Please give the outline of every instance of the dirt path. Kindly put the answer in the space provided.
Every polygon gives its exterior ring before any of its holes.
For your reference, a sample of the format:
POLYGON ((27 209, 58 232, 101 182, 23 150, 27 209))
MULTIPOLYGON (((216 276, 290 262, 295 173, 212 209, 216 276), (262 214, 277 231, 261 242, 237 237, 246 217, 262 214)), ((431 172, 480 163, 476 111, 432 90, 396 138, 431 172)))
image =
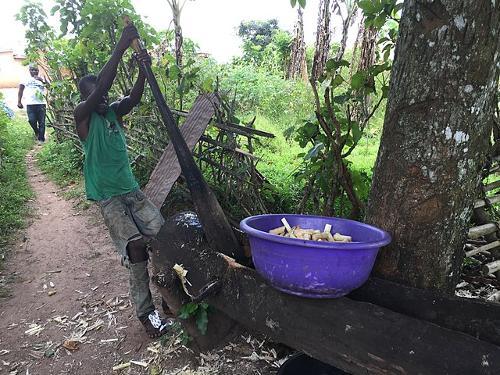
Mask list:
POLYGON ((110 374, 114 365, 131 360, 142 360, 150 341, 145 335, 136 319, 128 297, 127 270, 121 266, 105 227, 94 208, 83 214, 74 209, 73 204, 58 195, 58 188, 40 172, 35 163, 35 153, 33 150, 27 157, 29 179, 36 196, 34 221, 27 229, 24 240, 18 244, 3 273, 13 277, 14 282, 10 285, 12 298, 0 301, 0 373, 37 374, 110 374), (61 346, 64 341, 72 338, 79 349, 70 352, 61 346))
MULTIPOLYGON (((217 350, 196 356, 182 344, 181 333, 178 329, 156 341, 152 341, 145 335, 128 298, 128 272, 121 264, 96 207, 82 212, 78 211, 72 202, 64 199, 59 189, 42 174, 36 165, 36 148, 27 157, 29 181, 35 193, 34 215, 22 241, 17 244, 0 276, 13 280, 9 286, 12 297, 0 300, 0 374, 20 375, 73 374, 81 375, 92 374, 211 375, 254 375, 275 374, 277 364, 282 362, 275 351, 262 341, 248 335, 217 350), (123 370, 113 371, 113 367, 122 364, 126 365, 123 370)), ((156 296, 156 304, 160 307, 160 299, 156 296)))

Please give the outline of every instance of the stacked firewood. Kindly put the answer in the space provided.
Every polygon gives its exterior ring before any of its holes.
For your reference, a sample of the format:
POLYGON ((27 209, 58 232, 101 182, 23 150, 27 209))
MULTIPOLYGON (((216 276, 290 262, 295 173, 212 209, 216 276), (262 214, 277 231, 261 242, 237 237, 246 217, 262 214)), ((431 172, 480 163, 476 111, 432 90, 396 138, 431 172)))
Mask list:
POLYGON ((485 298, 492 301, 500 302, 500 216, 497 211, 500 201, 500 180, 497 180, 500 169, 500 156, 492 159, 492 167, 488 169, 482 187, 482 198, 477 200, 474 204, 474 214, 473 216, 474 226, 469 229, 468 234, 468 240, 465 246, 466 258, 463 275, 463 282, 458 285, 459 295, 465 291, 460 292, 461 288, 474 286, 477 291, 470 296, 485 298))

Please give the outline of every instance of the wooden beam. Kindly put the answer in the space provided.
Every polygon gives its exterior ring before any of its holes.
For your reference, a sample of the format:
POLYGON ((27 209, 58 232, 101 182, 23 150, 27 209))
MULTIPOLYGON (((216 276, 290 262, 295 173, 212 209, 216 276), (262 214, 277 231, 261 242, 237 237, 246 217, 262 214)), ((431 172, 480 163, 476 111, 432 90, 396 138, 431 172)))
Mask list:
POLYGON ((449 329, 462 332, 491 343, 500 346, 500 304, 489 303, 481 300, 456 297, 438 294, 432 291, 414 288, 390 281, 377 278, 371 278, 362 287, 349 294, 349 298, 359 301, 372 303, 405 315, 430 322, 449 329))
POLYGON ((188 272, 187 277, 192 284, 189 291, 195 295, 208 283, 216 280, 222 285, 217 294, 207 294, 206 301, 251 331, 261 332, 273 340, 303 351, 313 357, 354 374, 492 374, 500 367, 500 347, 465 334, 440 327, 434 324, 397 313, 375 305, 346 298, 323 300, 301 298, 282 293, 271 287, 253 270, 236 263, 232 259, 212 251, 203 239, 203 233, 193 214, 186 217, 178 216, 168 219, 152 245, 153 249, 154 279, 162 294, 168 292, 173 263, 182 264, 188 272))

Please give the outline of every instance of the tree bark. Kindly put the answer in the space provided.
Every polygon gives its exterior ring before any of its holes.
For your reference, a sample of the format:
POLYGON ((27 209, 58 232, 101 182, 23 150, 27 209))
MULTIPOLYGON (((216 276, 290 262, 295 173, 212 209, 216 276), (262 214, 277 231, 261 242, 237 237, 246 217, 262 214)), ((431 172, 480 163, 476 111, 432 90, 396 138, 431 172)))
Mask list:
POLYGON ((319 7, 317 28, 316 35, 315 51, 311 74, 310 80, 315 83, 323 73, 325 68, 329 52, 331 35, 330 24, 331 17, 330 8, 330 0, 320 0, 319 7))
POLYGON ((459 277, 467 229, 481 176, 480 172, 487 152, 498 80, 500 13, 500 3, 483 0, 445 0, 430 2, 421 0, 405 1, 396 48, 381 144, 377 159, 367 213, 367 221, 390 232, 393 238, 393 243, 381 251, 375 268, 376 274, 386 278, 420 288, 452 292, 459 277))
POLYGON ((306 57, 306 49, 304 37, 303 20, 303 13, 301 8, 299 6, 298 11, 298 17, 297 22, 295 26, 295 34, 291 52, 290 64, 288 68, 287 75, 287 79, 297 79, 299 78, 307 82, 308 78, 307 70, 306 57))
MULTIPOLYGON (((362 41, 361 45, 360 58, 358 66, 358 71, 366 71, 374 65, 375 61, 375 56, 377 36, 378 34, 377 29, 373 27, 363 27, 362 41)), ((367 117, 369 113, 370 103, 370 95, 366 93, 363 97, 363 101, 361 107, 361 115, 359 120, 361 121, 367 117)), ((367 83, 373 86, 375 85, 372 78, 372 82, 367 83)))

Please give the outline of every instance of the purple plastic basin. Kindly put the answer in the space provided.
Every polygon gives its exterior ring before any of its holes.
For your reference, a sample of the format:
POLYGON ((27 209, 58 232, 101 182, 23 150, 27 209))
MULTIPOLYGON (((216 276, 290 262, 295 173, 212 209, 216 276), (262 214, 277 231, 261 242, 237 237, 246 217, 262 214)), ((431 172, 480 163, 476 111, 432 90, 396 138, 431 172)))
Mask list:
POLYGON ((343 296, 362 285, 368 278, 376 258, 379 248, 390 243, 391 237, 387 232, 372 226, 352 220, 317 216, 280 214, 270 214, 249 217, 240 222, 240 228, 248 235, 254 264, 257 271, 262 277, 269 281, 272 286, 284 292, 305 297, 316 298, 335 298, 343 296), (284 216, 291 226, 298 226, 302 228, 323 230, 326 224, 330 224, 332 228, 331 232, 351 236, 353 242, 347 243, 317 242, 283 237, 267 233, 269 230, 282 226, 281 220, 284 216))

